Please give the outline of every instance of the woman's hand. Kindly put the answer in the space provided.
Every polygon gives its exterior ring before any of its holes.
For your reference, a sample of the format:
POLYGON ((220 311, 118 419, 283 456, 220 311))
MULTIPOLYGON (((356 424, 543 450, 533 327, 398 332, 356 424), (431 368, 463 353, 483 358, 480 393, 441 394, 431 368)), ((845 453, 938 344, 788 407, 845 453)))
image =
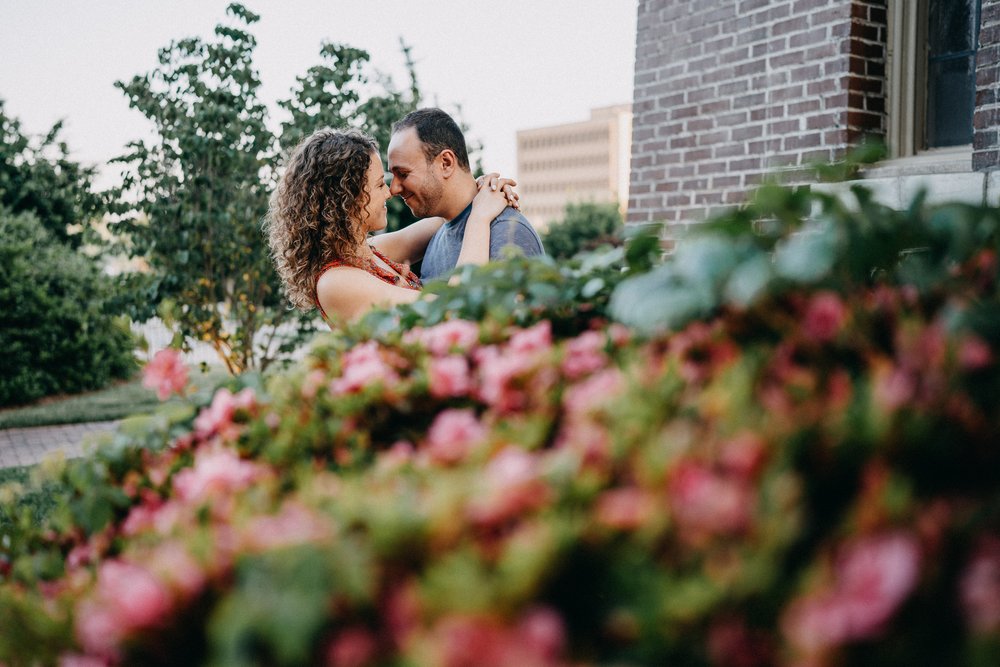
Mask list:
POLYGON ((469 219, 492 221, 510 204, 504 188, 509 186, 510 179, 501 179, 498 175, 492 174, 484 177, 478 193, 472 201, 472 212, 469 219))
POLYGON ((504 193, 508 206, 520 210, 519 196, 513 188, 517 184, 516 180, 502 177, 496 171, 476 178, 477 187, 481 190, 485 187, 495 190, 499 190, 504 193))

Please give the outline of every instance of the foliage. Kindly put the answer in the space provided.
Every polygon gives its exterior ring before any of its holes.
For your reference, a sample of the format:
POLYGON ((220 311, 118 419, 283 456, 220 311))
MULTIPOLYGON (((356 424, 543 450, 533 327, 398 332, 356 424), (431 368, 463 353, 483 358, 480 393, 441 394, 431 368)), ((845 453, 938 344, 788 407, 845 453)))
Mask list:
POLYGON ((7 115, 0 99, 0 208, 5 208, 13 213, 30 212, 38 218, 44 228, 57 240, 75 247, 79 247, 81 238, 74 228, 88 221, 100 208, 100 198, 91 191, 94 168, 83 166, 69 158, 66 144, 58 139, 63 125, 61 121, 55 124, 44 137, 34 141, 22 131, 19 120, 7 115))
POLYGON ((127 377, 137 369, 132 352, 134 342, 126 322, 109 314, 105 308, 109 297, 106 282, 93 261, 55 239, 36 216, 27 212, 15 214, 0 208, 0 350, 0 406, 26 403, 41 397, 59 393, 77 392, 106 386, 112 379, 127 377))
POLYGON ((234 26, 219 25, 211 42, 193 38, 175 41, 159 52, 159 66, 151 72, 117 84, 128 97, 130 105, 152 121, 155 132, 152 142, 135 141, 121 161, 133 167, 117 197, 119 220, 111 227, 119 238, 114 250, 145 261, 150 271, 127 275, 125 284, 131 315, 140 320, 158 314, 177 331, 177 345, 200 339, 213 345, 231 373, 253 368, 264 370, 271 362, 294 350, 317 330, 315 313, 300 315, 286 307, 259 227, 274 183, 279 144, 286 149, 318 126, 358 126, 380 137, 387 137, 391 121, 409 111, 419 98, 412 66, 409 96, 396 91, 389 80, 381 79, 383 93, 371 84, 365 66, 369 54, 347 46, 324 44, 320 52, 325 64, 311 68, 298 82, 289 99, 278 103, 292 115, 276 138, 268 128, 266 108, 259 98, 260 78, 252 60, 257 41, 248 30, 259 18, 238 3, 228 7, 234 26))
POLYGON ((557 259, 569 258, 583 251, 591 250, 605 244, 620 245, 624 237, 624 224, 617 204, 613 203, 600 204, 585 202, 567 204, 563 220, 550 224, 543 236, 543 243, 547 253, 557 259))
POLYGON ((0 661, 27 663, 79 655, 126 663, 400 665, 560 665, 564 664, 823 665, 995 664, 1000 653, 1000 404, 999 221, 995 210, 948 206, 890 215, 859 191, 857 207, 837 209, 843 232, 831 240, 801 218, 822 193, 762 191, 752 226, 730 216, 705 227, 706 238, 686 238, 661 266, 649 266, 656 240, 640 236, 612 263, 610 251, 578 259, 571 267, 519 260, 463 274, 468 305, 443 286, 434 302, 395 310, 396 329, 382 316, 320 339, 300 366, 262 386, 249 375, 214 393, 126 423, 94 457, 49 469, 57 507, 44 522, 8 501, 7 572, 0 588, 0 635, 0 661), (715 267, 695 309, 684 320, 642 282, 673 267, 672 289, 692 292, 695 260, 715 267), (737 299, 726 290, 734 265, 758 248, 773 248, 775 274, 737 299), (574 314, 582 282, 619 275, 592 294, 593 310, 574 314), (605 318, 609 306, 642 325, 643 337, 605 318), (893 231, 924 243, 919 252, 894 253, 893 231), (525 273, 556 291, 531 292, 525 273), (654 312, 640 319, 632 297, 654 312), (853 256, 862 249, 871 264, 864 270, 853 256), (785 254, 794 243, 810 262, 785 254), (483 321, 443 318, 451 310, 483 321))

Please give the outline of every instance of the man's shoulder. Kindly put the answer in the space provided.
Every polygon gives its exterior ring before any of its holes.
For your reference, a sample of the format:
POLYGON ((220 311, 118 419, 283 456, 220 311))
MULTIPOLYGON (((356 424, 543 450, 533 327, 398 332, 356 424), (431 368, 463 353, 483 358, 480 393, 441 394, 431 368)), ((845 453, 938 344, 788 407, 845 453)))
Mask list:
POLYGON ((491 224, 491 228, 494 232, 494 236, 491 240, 491 256, 495 258, 501 250, 502 246, 513 245, 520 247, 525 254, 529 256, 544 254, 544 249, 538 232, 526 217, 519 211, 508 206, 501 214, 497 216, 491 224), (496 235, 498 225, 506 230, 506 234, 496 235))

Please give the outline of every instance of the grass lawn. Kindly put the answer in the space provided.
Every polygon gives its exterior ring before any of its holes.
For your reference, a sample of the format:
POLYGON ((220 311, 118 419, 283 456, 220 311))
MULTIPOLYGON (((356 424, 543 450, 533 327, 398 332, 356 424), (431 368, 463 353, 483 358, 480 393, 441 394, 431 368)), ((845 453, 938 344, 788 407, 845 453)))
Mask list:
MULTIPOLYGON (((49 397, 30 405, 0 410, 0 429, 101 421, 116 419, 153 410, 159 402, 154 392, 143 387, 141 383, 141 377, 116 384, 104 389, 76 395, 49 397)), ((190 382, 200 387, 209 386, 225 378, 227 374, 224 369, 213 367, 205 374, 196 368, 190 368, 190 382)))

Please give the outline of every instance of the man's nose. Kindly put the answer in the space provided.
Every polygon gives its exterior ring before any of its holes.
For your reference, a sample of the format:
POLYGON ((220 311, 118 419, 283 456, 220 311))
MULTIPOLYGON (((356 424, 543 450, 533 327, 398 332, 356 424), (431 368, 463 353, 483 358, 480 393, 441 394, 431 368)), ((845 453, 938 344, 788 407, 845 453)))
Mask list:
POLYGON ((389 187, 390 195, 394 196, 401 194, 402 188, 398 183, 398 179, 392 178, 390 182, 389 187))

